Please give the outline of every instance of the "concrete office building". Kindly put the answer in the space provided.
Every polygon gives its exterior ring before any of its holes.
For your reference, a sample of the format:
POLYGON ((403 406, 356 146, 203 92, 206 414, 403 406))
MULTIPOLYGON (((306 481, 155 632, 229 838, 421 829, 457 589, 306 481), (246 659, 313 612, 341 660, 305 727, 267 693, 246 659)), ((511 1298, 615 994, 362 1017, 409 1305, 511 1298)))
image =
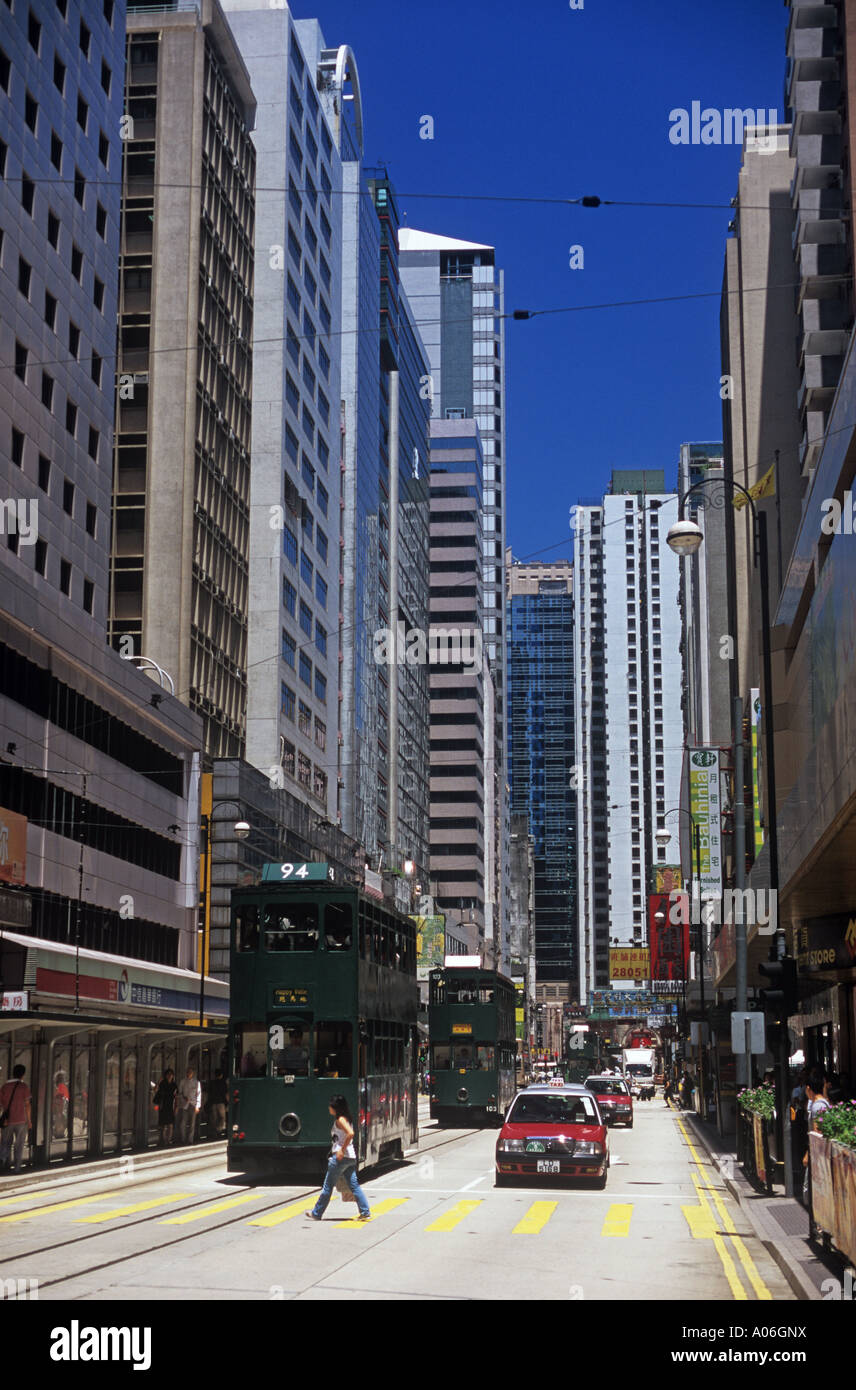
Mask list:
POLYGON ((691 496, 686 510, 701 525, 706 540, 696 554, 683 560, 679 591, 683 630, 683 693, 685 740, 687 746, 710 745, 727 748, 731 742, 731 677, 732 651, 728 607, 728 571, 722 562, 726 551, 726 512, 722 503, 726 493, 722 443, 689 443, 681 445, 678 472, 678 493, 681 497, 693 486, 704 480, 707 485, 691 496))
POLYGON ((483 488, 484 524, 483 540, 484 640, 495 692, 495 781, 496 815, 494 856, 497 869, 497 936, 507 940, 509 902, 503 866, 509 845, 505 695, 506 685, 505 592, 503 570, 506 520, 504 273, 497 265, 494 247, 402 227, 399 237, 401 278, 429 357, 433 417, 437 419, 475 419, 481 433, 484 461, 483 488))
POLYGON ((496 950, 492 914, 486 913, 486 839, 494 812, 493 793, 486 776, 486 743, 490 736, 490 698, 484 688, 491 678, 482 644, 482 581, 481 572, 483 459, 478 427, 473 420, 436 420, 431 420, 430 631, 437 657, 429 667, 431 706, 431 760, 430 797, 431 881, 438 910, 462 926, 470 951, 495 960, 496 950))
POLYGON ((342 826, 364 845, 368 862, 399 869, 408 858, 414 862, 413 883, 428 884, 429 679, 427 662, 406 660, 408 634, 428 632, 429 567, 428 562, 429 497, 428 396, 421 388, 429 367, 398 274, 398 209, 394 191, 384 170, 363 171, 355 160, 343 163, 343 242, 357 250, 342 263, 342 386, 344 441, 344 608, 341 721, 342 743, 342 826))
POLYGON ((80 942, 87 947, 173 966, 195 965, 195 822, 192 811, 201 730, 199 720, 105 645, 110 556, 111 453, 121 189, 109 179, 121 168, 120 120, 123 100, 124 6, 103 6, 82 19, 79 6, 18 5, 3 30, 4 179, 0 189, 0 356, 16 368, 0 375, 0 493, 4 534, 0 540, 0 724, 5 732, 0 807, 27 817, 26 918, 12 923, 63 941, 80 902, 80 942), (121 897, 133 897, 133 915, 120 917, 121 897))
POLYGON ((785 90, 790 152, 796 164, 790 192, 794 216, 783 218, 788 235, 793 232, 793 254, 796 264, 800 344, 799 363, 800 461, 805 477, 816 467, 827 422, 844 361, 856 308, 853 283, 854 197, 856 190, 853 155, 856 121, 848 80, 856 62, 856 28, 844 0, 821 4, 790 0, 785 90))
POLYGON ((241 755, 246 737, 248 585, 253 298, 254 152, 249 133, 256 114, 248 74, 217 0, 203 0, 193 7, 149 6, 130 11, 128 23, 122 202, 114 516, 110 642, 158 663, 171 677, 176 693, 202 715, 207 755, 241 755))
POLYGON ((610 489, 600 505, 574 508, 575 669, 575 740, 577 752, 577 882, 579 917, 578 1000, 585 1002, 588 989, 609 987, 609 945, 642 946, 647 942, 646 902, 653 866, 667 857, 652 839, 665 811, 680 804, 683 736, 681 705, 681 630, 678 603, 679 566, 666 544, 667 531, 677 518, 677 497, 667 491, 662 470, 613 471, 610 489))
POLYGON ((325 817, 336 819, 340 813, 339 686, 340 626, 344 621, 340 502, 343 458, 340 409, 342 161, 360 158, 361 112, 355 63, 347 47, 327 49, 316 20, 295 21, 286 6, 271 8, 256 0, 230 0, 224 5, 258 102, 255 143, 257 184, 254 335, 262 346, 255 360, 252 405, 252 486, 249 535, 250 603, 247 759, 325 817), (354 99, 343 116, 346 83, 354 99))
POLYGON ((534 847, 534 948, 537 981, 577 982, 577 806, 574 722, 574 625, 573 566, 564 560, 549 564, 520 564, 507 551, 508 696, 507 701, 510 798, 512 815, 526 814, 534 847))

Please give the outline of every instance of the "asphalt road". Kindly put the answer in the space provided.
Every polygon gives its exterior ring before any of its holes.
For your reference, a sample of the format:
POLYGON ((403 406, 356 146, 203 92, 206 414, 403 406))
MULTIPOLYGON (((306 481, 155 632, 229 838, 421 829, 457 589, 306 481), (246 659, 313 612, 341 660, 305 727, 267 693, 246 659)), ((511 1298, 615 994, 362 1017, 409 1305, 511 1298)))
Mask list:
POLYGON ((793 1301, 793 1294, 726 1191, 721 1177, 691 1141, 679 1115, 657 1102, 636 1106, 635 1128, 610 1131, 611 1167, 606 1191, 596 1192, 581 1185, 494 1189, 492 1168, 496 1131, 422 1130, 419 1147, 403 1164, 363 1175, 373 1217, 362 1225, 350 1215, 356 1210, 335 1195, 321 1224, 305 1218, 318 1190, 247 1181, 224 1172, 222 1150, 198 1149, 182 1172, 151 1172, 126 1158, 112 1176, 76 1180, 0 1198, 0 1280, 37 1280, 40 1300, 322 1300, 493 1299, 793 1301))

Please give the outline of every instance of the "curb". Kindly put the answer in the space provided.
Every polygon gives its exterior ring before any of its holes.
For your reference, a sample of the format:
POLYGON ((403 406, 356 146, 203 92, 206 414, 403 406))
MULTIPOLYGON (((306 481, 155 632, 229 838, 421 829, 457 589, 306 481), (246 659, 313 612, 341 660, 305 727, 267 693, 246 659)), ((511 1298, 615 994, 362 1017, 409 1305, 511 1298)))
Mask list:
MULTIPOLYGON (((718 1160, 726 1156, 737 1170, 736 1154, 724 1149, 717 1149, 696 1115, 682 1112, 684 1118, 691 1126, 694 1137, 704 1149, 724 1182, 726 1189, 739 1206, 763 1247, 771 1257, 785 1278, 792 1291, 800 1301, 823 1301, 823 1296, 802 1267, 807 1262, 800 1259, 788 1247, 795 1238, 775 1231, 764 1214, 751 1199, 758 1199, 758 1195, 745 1178, 728 1177, 724 1174, 718 1160)), ((808 1242, 798 1238, 800 1247, 810 1253, 808 1242)))

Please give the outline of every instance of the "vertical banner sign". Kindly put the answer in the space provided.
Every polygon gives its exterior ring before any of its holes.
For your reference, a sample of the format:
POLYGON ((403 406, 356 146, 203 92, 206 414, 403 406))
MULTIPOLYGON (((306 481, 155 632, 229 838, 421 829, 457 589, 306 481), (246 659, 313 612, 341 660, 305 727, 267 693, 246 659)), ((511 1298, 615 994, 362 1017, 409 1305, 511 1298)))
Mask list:
POLYGON ((22 886, 26 880, 26 857, 27 823, 26 817, 0 808, 0 882, 22 886))
MULTIPOLYGON (((700 885, 697 890, 702 898, 711 897, 721 898, 722 886, 720 754, 717 750, 696 748, 690 751, 690 810, 699 830, 700 846, 700 885)), ((697 868, 696 863, 695 832, 691 831, 692 880, 696 881, 697 868)))
POLYGON ((750 690, 751 708, 751 746, 753 813, 755 856, 758 856, 763 846, 765 837, 763 823, 763 814, 761 794, 761 770, 760 757, 762 712, 759 687, 750 690))
POLYGON ((688 894, 674 892, 670 894, 648 894, 648 933, 650 953, 651 981, 680 981, 685 978, 686 964, 689 959, 689 926, 690 918, 688 894))

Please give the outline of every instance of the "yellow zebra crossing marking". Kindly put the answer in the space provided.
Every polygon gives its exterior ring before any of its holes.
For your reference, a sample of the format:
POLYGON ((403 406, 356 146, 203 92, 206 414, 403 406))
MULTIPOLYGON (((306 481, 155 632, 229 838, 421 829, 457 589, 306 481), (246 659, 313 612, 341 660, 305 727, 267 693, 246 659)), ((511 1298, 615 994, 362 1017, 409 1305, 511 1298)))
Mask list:
POLYGON ((75 1219, 75 1224, 94 1224, 153 1209, 180 1200, 191 1198, 197 1194, 179 1192, 170 1195, 152 1199, 123 1207, 119 1207, 109 1211, 75 1219))
POLYGON ((86 1204, 119 1197, 119 1192, 109 1192, 87 1196, 26 1211, 14 1213, 0 1217, 0 1223, 9 1223, 32 1219, 41 1216, 77 1207, 86 1204))
POLYGON ((347 1220, 343 1220, 336 1223, 337 1229, 349 1229, 369 1224, 380 1216, 386 1214, 410 1199, 407 1198, 386 1199, 371 1209, 371 1216, 365 1221, 361 1221, 358 1217, 347 1220))
POLYGON ((44 1192, 40 1191, 27 1193, 0 1199, 0 1208, 2 1208, 25 1201, 33 1197, 46 1198, 52 1197, 56 1194, 52 1192, 44 1192))
POLYGON ((559 1203, 555 1202, 539 1201, 532 1204, 524 1217, 514 1228, 511 1234, 536 1234, 540 1232, 550 1219, 559 1203))
POLYGON ((447 1232, 452 1230, 472 1211, 482 1205, 482 1199, 461 1201, 425 1229, 425 1233, 442 1232, 447 1232))
POLYGON ((204 1208, 162 1220, 157 1224, 167 1224, 184 1225, 236 1207, 257 1199, 260 1194, 253 1192, 231 1198, 225 1201, 213 1204, 204 1208))
POLYGON ((317 1193, 309 1198, 295 1202, 247 1222, 247 1225, 267 1228, 276 1227, 284 1222, 292 1219, 311 1209, 317 1201, 317 1193))
POLYGON ((609 1208, 601 1232, 601 1237, 628 1237, 634 1208, 634 1204, 612 1204, 609 1208))

